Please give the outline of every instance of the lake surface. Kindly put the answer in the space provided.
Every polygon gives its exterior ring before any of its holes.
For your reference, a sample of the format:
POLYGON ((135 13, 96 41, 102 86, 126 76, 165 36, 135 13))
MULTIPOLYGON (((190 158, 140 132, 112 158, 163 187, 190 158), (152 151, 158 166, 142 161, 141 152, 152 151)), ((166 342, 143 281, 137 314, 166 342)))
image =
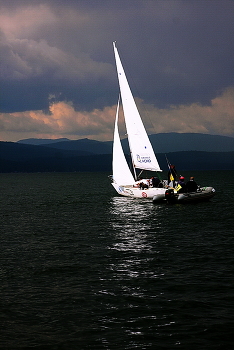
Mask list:
POLYGON ((234 268, 234 171, 188 173, 182 174, 187 177, 193 175, 199 184, 215 186, 217 194, 210 202, 182 205, 153 204, 151 200, 120 197, 114 191, 106 173, 0 174, 0 239, 1 243, 0 266, 1 290, 0 309, 0 349, 95 349, 135 349, 232 350, 234 342, 233 330, 234 294, 233 282, 234 268))

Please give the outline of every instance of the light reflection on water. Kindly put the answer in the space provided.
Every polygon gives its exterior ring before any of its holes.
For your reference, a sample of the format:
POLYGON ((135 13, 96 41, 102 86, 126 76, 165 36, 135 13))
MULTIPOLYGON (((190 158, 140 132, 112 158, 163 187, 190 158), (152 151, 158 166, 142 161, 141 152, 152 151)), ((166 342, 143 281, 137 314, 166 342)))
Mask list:
POLYGON ((113 197, 110 209, 111 220, 111 224, 113 232, 115 233, 116 241, 113 245, 112 249, 115 249, 119 251, 126 251, 137 252, 139 253, 145 250, 149 251, 153 248, 148 238, 148 234, 151 230, 151 226, 150 213, 152 216, 152 202, 146 200, 142 201, 137 200, 129 198, 121 197, 113 197))
MULTIPOLYGON (((113 274, 113 278, 120 280, 144 278, 157 278, 164 275, 161 270, 159 271, 153 264, 156 255, 160 253, 157 247, 157 232, 155 232, 155 228, 160 229, 160 219, 155 226, 155 224, 157 217, 157 212, 151 201, 143 200, 142 201, 124 197, 113 197, 110 208, 111 224, 112 231, 114 238, 109 248, 110 249, 119 253, 121 257, 110 264, 110 269, 113 274), (154 216, 154 220, 150 219, 154 216), (148 268, 152 265, 152 269, 148 268)), ((140 297, 144 297, 144 288, 138 286, 130 287, 122 286, 124 293, 140 297)))
POLYGON ((112 235, 112 240, 109 247, 112 253, 112 258, 109 264, 109 269, 111 276, 112 287, 106 289, 107 293, 112 300, 112 311, 116 301, 123 306, 121 310, 125 309, 125 313, 118 308, 115 311, 116 319, 105 318, 105 326, 119 322, 119 312, 125 325, 125 334, 141 344, 144 349, 144 338, 149 336, 152 339, 159 336, 162 328, 167 332, 173 335, 170 340, 173 346, 179 342, 178 336, 175 334, 174 329, 177 324, 174 313, 170 308, 172 296, 167 294, 165 289, 172 277, 172 273, 167 251, 168 239, 168 218, 175 210, 165 205, 153 205, 152 201, 145 200, 138 200, 122 197, 115 197, 111 199, 109 212, 110 214, 110 223, 112 235))

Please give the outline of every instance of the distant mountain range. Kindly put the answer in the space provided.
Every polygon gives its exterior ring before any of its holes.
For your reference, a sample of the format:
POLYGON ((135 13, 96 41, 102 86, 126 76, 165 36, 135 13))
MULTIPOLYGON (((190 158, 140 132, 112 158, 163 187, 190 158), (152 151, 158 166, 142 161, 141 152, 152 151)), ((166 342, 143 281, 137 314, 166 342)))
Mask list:
MULTIPOLYGON (((0 172, 51 172, 56 171, 60 172, 85 171, 111 171, 112 157, 112 147, 113 143, 111 141, 103 142, 87 139, 76 140, 74 141, 63 138, 58 140, 44 139, 31 139, 21 140, 17 142, 0 142, 0 172)), ((165 158, 165 152, 171 163, 176 164, 178 170, 234 170, 234 138, 216 135, 192 134, 164 133, 150 136, 151 141, 160 165, 163 170, 167 170, 167 166, 165 158)), ((127 140, 123 139, 123 147, 127 155, 129 151, 127 140)))
POLYGON ((28 144, 35 145, 41 145, 57 143, 59 142, 70 141, 70 140, 66 138, 52 139, 42 139, 34 138, 31 138, 27 139, 19 140, 18 143, 28 144))
MULTIPOLYGON (((219 152, 227 152, 234 151, 234 138, 225 136, 203 134, 197 133, 161 133, 148 136, 156 153, 178 152, 183 151, 196 151, 219 152)), ((70 150, 82 150, 97 154, 107 154, 112 153, 112 141, 101 142, 88 139, 87 138, 73 141, 66 138, 56 139, 57 140, 45 139, 32 139, 19 140, 18 143, 49 146, 55 148, 70 150)), ((128 152, 128 143, 127 138, 122 140, 124 149, 128 152)))

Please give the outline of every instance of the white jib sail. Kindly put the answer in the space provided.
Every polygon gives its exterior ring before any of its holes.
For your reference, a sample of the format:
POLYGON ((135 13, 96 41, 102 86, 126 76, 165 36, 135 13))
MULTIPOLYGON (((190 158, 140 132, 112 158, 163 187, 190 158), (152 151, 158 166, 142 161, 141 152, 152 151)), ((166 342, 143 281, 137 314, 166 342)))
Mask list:
POLYGON ((143 124, 132 94, 124 71, 115 43, 113 43, 118 77, 122 101, 127 132, 132 159, 134 167, 136 168, 154 171, 162 171, 160 168, 147 134, 143 124))
POLYGON ((113 173, 113 181, 119 185, 121 186, 128 185, 132 185, 136 182, 135 181, 127 163, 123 150, 120 139, 119 135, 118 126, 119 103, 119 102, 120 101, 118 101, 115 124, 114 136, 113 147, 113 159, 112 163, 113 173))

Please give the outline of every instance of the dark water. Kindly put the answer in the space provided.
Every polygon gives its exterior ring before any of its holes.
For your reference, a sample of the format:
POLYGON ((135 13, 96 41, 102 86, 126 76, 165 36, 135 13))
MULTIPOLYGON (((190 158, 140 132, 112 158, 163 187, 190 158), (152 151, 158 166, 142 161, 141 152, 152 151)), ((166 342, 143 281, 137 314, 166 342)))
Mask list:
POLYGON ((155 205, 149 200, 136 200, 117 196, 111 186, 106 173, 28 174, 0 174, 0 237, 1 243, 0 266, 0 349, 7 349, 155 349, 181 349, 185 350, 232 349, 234 324, 233 320, 234 302, 233 276, 234 268, 234 199, 234 172, 200 172, 195 174, 197 180, 203 185, 213 185, 218 193, 210 202, 184 205, 155 205))

